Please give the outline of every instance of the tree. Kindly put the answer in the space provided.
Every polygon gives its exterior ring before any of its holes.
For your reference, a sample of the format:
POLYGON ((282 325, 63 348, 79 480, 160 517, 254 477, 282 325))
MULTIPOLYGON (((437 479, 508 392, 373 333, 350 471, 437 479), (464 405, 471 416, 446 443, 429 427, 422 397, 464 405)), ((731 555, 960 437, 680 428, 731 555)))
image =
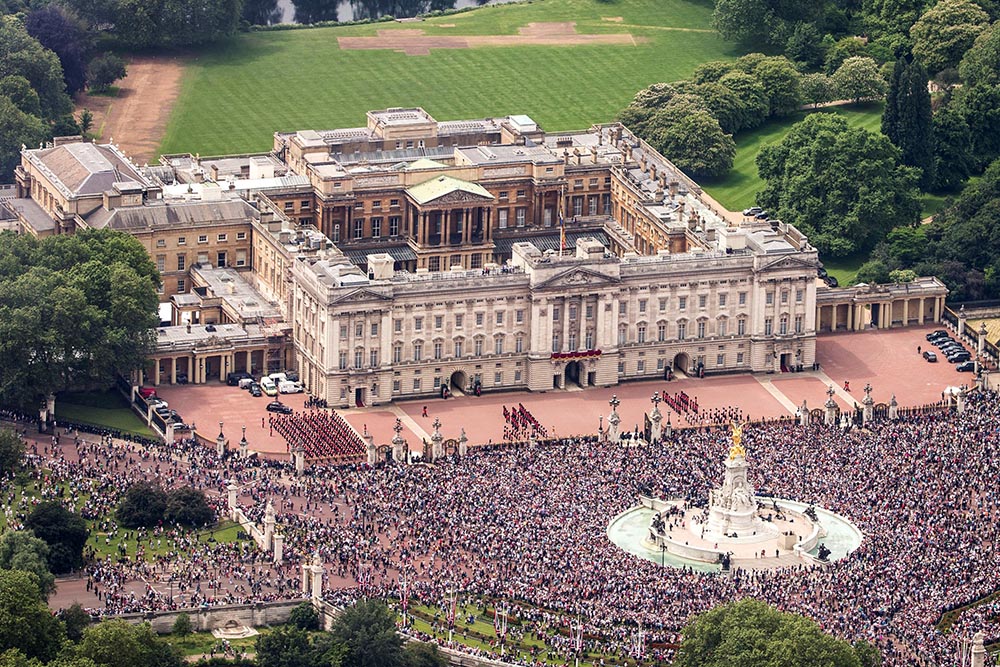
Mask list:
POLYGON ((0 369, 0 402, 33 410, 44 396, 73 387, 111 384, 117 376, 142 366, 153 344, 153 328, 158 324, 156 286, 160 283, 156 267, 140 243, 128 233, 101 229, 51 237, 42 240, 18 238, 8 232, 0 233, 0 369))
POLYGON ((84 89, 86 85, 87 64, 91 47, 91 37, 86 27, 79 19, 63 6, 58 4, 49 4, 31 11, 25 19, 25 28, 30 35, 39 41, 42 46, 52 51, 58 56, 63 72, 66 89, 71 95, 84 89))
POLYGON ((192 623, 190 617, 187 613, 181 612, 177 617, 172 627, 172 635, 179 637, 184 637, 193 633, 192 623))
POLYGON ((995 22, 978 36, 972 46, 965 54, 959 65, 959 73, 965 87, 985 85, 995 86, 1000 84, 1000 22, 995 22))
POLYGON ((889 272, 889 282, 899 284, 913 282, 918 276, 912 269, 896 269, 889 272))
POLYGON ((168 523, 174 523, 189 527, 198 527, 207 526, 215 523, 216 517, 214 509, 209 505, 204 491, 198 490, 191 487, 182 487, 171 491, 168 495, 164 517, 168 523))
POLYGON ((132 667, 136 665, 147 667, 182 667, 184 661, 175 648, 157 637, 148 623, 134 625, 122 620, 109 620, 91 626, 84 632, 84 636, 77 649, 78 656, 92 660, 99 667, 132 667))
POLYGON ((372 600, 363 600, 345 610, 336 621, 331 631, 332 636, 346 647, 347 653, 343 663, 345 667, 402 667, 403 661, 402 640, 396 632, 394 615, 383 602, 372 600))
POLYGON ((56 574, 62 574, 83 566, 83 548, 89 535, 89 531, 84 520, 78 515, 71 512, 56 502, 44 502, 35 506, 25 521, 25 526, 49 546, 49 569, 56 574))
POLYGON ((688 108, 682 112, 673 110, 670 105, 654 117, 647 140, 658 151, 683 170, 697 176, 721 176, 730 170, 735 158, 736 148, 732 136, 724 133, 716 119, 705 109, 688 108))
POLYGON ((63 624, 49 610, 43 601, 36 576, 31 573, 18 570, 0 570, 0 652, 14 648, 18 649, 28 657, 46 661, 53 659, 60 650, 64 634, 63 624))
POLYGON ((46 130, 42 121, 37 117, 26 113, 19 109, 7 96, 0 96, 0 180, 11 179, 15 168, 20 162, 20 150, 22 146, 36 146, 46 137, 46 130))
POLYGON ((437 645, 430 643, 414 641, 407 644, 404 649, 404 663, 405 667, 447 667, 449 664, 448 658, 439 651, 437 645))
POLYGON ((115 37, 121 45, 127 48, 178 47, 209 43, 229 37, 235 33, 240 21, 242 5, 241 0, 215 0, 211 3, 198 0, 163 0, 154 4, 141 0, 117 0, 113 22, 115 37))
POLYGON ((25 444, 21 437, 12 429, 4 428, 0 430, 0 479, 12 474, 21 468, 23 459, 25 452, 25 444))
POLYGON ((860 660, 852 645, 824 633, 814 621, 798 615, 780 612, 762 602, 751 599, 744 600, 720 606, 697 616, 683 631, 683 638, 675 663, 679 667, 720 667, 734 665, 783 665, 798 664, 821 665, 828 667, 861 667, 860 660))
POLYGON ((932 114, 927 72, 918 60, 908 66, 906 73, 906 86, 896 98, 896 114, 898 126, 898 139, 896 143, 902 151, 902 163, 920 169, 921 173, 920 188, 929 189, 935 183, 935 153, 932 114))
POLYGON ((822 37, 814 24, 810 23, 797 23, 785 45, 785 56, 791 60, 798 63, 809 69, 817 69, 823 64, 825 53, 822 41, 822 37))
POLYGON ((120 57, 114 54, 104 54, 93 59, 89 66, 89 79, 91 92, 105 92, 117 81, 127 76, 127 67, 125 61, 120 57))
POLYGON ((697 66, 694 71, 691 78, 693 82, 698 84, 718 81, 725 75, 734 70, 734 64, 729 61, 708 61, 697 66))
POLYGON ((87 135, 92 127, 94 119, 93 113, 88 109, 84 108, 80 114, 79 123, 80 129, 82 134, 87 135))
POLYGON ((713 16, 713 25, 723 38, 734 41, 769 41, 776 18, 767 0, 716 0, 713 16))
POLYGON ((116 513, 116 518, 121 525, 128 528, 153 527, 160 523, 164 520, 167 507, 168 496, 164 490, 156 484, 148 482, 137 482, 128 489, 120 500, 116 513))
POLYGON ((780 56, 768 58, 760 62, 754 69, 753 74, 761 83, 768 98, 769 108, 769 115, 776 117, 788 115, 799 109, 802 103, 799 87, 800 74, 791 62, 786 58, 780 56))
POLYGON ((41 104, 37 93, 31 88, 31 84, 26 78, 16 75, 9 75, 0 80, 0 96, 7 97, 19 109, 25 114, 40 117, 41 113, 41 104))
POLYGON ((803 104, 811 104, 815 107, 821 104, 832 101, 834 97, 833 92, 833 84, 829 77, 822 73, 819 72, 802 75, 800 82, 800 90, 803 104))
POLYGON ((980 6, 970 0, 939 0, 936 4, 925 12, 909 31, 913 41, 913 56, 922 62, 928 71, 936 73, 950 67, 956 67, 980 34, 989 26, 990 17, 980 6))
POLYGON ((858 128, 851 128, 843 118, 831 114, 815 113, 793 126, 781 142, 764 147, 757 157, 758 170, 766 185, 757 197, 758 204, 777 213, 777 217, 799 228, 820 251, 836 257, 871 248, 896 226, 916 223, 919 218, 915 170, 899 165, 900 152, 886 137, 858 128))
POLYGON ((900 95, 907 89, 907 71, 908 63, 904 58, 900 58, 895 61, 889 80, 885 106, 881 120, 881 130, 894 144, 898 145, 899 139, 898 102, 900 95))
POLYGON ((935 174, 934 189, 940 191, 957 191, 971 174, 974 167, 974 161, 972 155, 972 135, 966 119, 950 104, 933 116, 933 142, 935 153, 935 174))
POLYGON ((738 124, 741 128, 750 129, 760 126, 766 119, 770 108, 770 103, 763 85, 756 77, 741 71, 734 71, 726 74, 720 78, 719 83, 733 91, 742 102, 741 117, 738 124))
POLYGON ((242 11, 242 18, 251 25, 259 25, 264 26, 278 23, 281 19, 282 15, 282 11, 277 5, 277 0, 244 0, 242 11))
POLYGON ((300 630, 309 631, 314 631, 319 629, 319 618, 318 613, 313 605, 307 602, 303 602, 292 609, 288 621, 292 625, 300 630))
POLYGON ((832 81, 839 97, 843 99, 850 99, 855 103, 865 100, 878 99, 886 93, 886 83, 879 70, 877 63, 871 58, 858 56, 849 58, 836 70, 832 77, 832 81))
POLYGON ((847 37, 838 41, 828 50, 825 57, 825 65, 824 69, 827 74, 832 74, 849 58, 859 56, 868 56, 868 46, 862 39, 855 37, 847 37))
POLYGON ((305 631, 298 628, 287 626, 281 626, 269 633, 259 635, 255 643, 258 667, 312 667, 309 637, 305 631))
POLYGON ((55 591, 55 577, 49 569, 48 560, 50 551, 48 545, 28 530, 16 531, 12 530, 5 533, 0 539, 0 569, 30 572, 36 577, 40 592, 45 600, 55 591))
MULTIPOLYGON (((0 17, 0 80, 11 75, 21 76, 29 81, 33 90, 37 93, 40 101, 42 118, 51 119, 71 111, 72 105, 65 89, 61 64, 56 54, 43 47, 38 41, 29 35, 17 16, 0 17)), ((4 118, 5 113, 0 113, 0 119, 4 118)))
POLYGON ((59 617, 64 622, 67 638, 74 642, 79 642, 82 638, 85 631, 92 623, 92 619, 89 615, 78 602, 74 603, 60 612, 59 617))

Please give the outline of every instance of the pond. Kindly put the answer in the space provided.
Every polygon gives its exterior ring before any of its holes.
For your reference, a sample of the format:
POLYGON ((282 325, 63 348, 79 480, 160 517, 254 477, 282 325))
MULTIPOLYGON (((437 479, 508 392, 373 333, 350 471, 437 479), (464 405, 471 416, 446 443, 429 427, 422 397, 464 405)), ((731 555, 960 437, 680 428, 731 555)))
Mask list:
POLYGON ((457 9, 496 4, 503 4, 515 0, 244 0, 243 18, 253 25, 271 25, 280 23, 299 24, 308 24, 324 21, 335 21, 344 22, 378 18, 390 15, 397 18, 408 18, 423 15, 433 11, 457 9))

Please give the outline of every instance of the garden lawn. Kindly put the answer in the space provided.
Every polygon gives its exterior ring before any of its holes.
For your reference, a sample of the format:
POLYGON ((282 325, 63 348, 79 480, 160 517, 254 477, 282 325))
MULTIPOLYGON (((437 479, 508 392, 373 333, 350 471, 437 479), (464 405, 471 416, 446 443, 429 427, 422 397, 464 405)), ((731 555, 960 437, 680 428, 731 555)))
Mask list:
POLYGON ((66 393, 58 395, 56 403, 56 421, 64 420, 124 431, 147 437, 156 437, 155 433, 131 410, 123 397, 113 389, 103 392, 90 392, 66 393))
POLYGON ((700 183, 710 195, 730 210, 741 210, 756 205, 755 194, 764 186, 758 174, 755 158, 763 147, 780 141, 793 125, 812 113, 831 113, 843 116, 852 127, 859 127, 876 132, 880 130, 883 105, 879 103, 826 108, 813 111, 803 111, 786 118, 766 124, 760 128, 735 135, 737 151, 732 170, 722 179, 702 179, 700 183))
POLYGON ((183 83, 160 148, 160 153, 199 152, 203 155, 268 150, 275 131, 365 126, 365 111, 395 106, 422 106, 439 121, 527 113, 547 131, 585 129, 594 123, 612 121, 640 89, 654 82, 686 78, 700 62, 739 57, 739 48, 720 39, 711 28, 711 0, 541 0, 532 3, 492 6, 412 23, 387 22, 355 26, 247 33, 190 57, 183 83), (512 35, 531 22, 575 22, 578 33, 630 33, 635 44, 572 46, 501 46, 464 49, 431 49, 428 55, 411 56, 389 50, 340 50, 337 37, 374 35, 381 30, 423 30, 430 35, 512 35))
POLYGON ((830 258, 822 257, 821 260, 829 275, 835 277, 838 281, 839 285, 843 287, 849 286, 854 284, 856 274, 860 268, 868 259, 867 253, 859 253, 848 257, 840 258, 830 258))

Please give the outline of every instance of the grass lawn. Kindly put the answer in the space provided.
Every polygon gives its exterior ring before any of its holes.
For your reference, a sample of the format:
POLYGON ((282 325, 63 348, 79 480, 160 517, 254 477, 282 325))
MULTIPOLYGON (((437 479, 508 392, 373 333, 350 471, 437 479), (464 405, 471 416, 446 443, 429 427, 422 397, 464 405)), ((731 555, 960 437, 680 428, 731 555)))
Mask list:
POLYGON ((829 275, 836 277, 840 286, 844 287, 849 286, 854 284, 855 275, 859 269, 868 259, 868 255, 864 253, 860 253, 855 255, 844 258, 820 258, 829 275))
POLYGON ((877 132, 880 126, 883 105, 879 103, 826 108, 808 112, 801 112, 787 118, 772 122, 754 130, 735 134, 737 153, 732 170, 723 178, 714 180, 704 179, 699 181, 712 197, 731 210, 741 210, 755 205, 755 195, 763 185, 756 168, 756 158, 762 147, 780 141, 792 126, 810 113, 830 113, 843 116, 852 127, 860 127, 877 132))
MULTIPOLYGON (((122 529, 119 533, 119 537, 108 544, 104 533, 97 532, 98 521, 91 524, 91 535, 88 541, 88 547, 94 548, 98 558, 102 559, 108 555, 117 558, 120 554, 119 545, 124 543, 127 555, 132 558, 136 553, 138 541, 135 537, 135 530, 122 529), (125 540, 122 536, 127 532, 133 535, 131 539, 125 540)), ((238 541, 237 534, 240 529, 240 525, 228 520, 222 520, 215 527, 198 532, 197 538, 199 543, 206 543, 213 539, 218 543, 229 543, 238 541)), ((148 547, 148 539, 145 551, 145 560, 165 554, 173 549, 173 544, 169 538, 163 537, 159 547, 148 547)))
POLYGON ((638 90, 654 82, 684 79, 703 61, 738 57, 739 48, 720 39, 711 28, 712 0, 540 0, 534 3, 485 7, 469 12, 404 24, 388 23, 288 31, 248 33, 191 56, 184 75, 182 87, 159 150, 163 153, 199 152, 203 155, 268 150, 275 131, 364 126, 366 111, 393 106, 421 105, 439 121, 526 113, 549 131, 588 128, 592 123, 611 121, 638 90), (533 22, 572 22, 579 33, 629 33, 635 43, 605 45, 489 47, 462 49, 431 49, 429 55, 410 56, 390 50, 340 50, 337 37, 375 35, 377 30, 420 29, 431 35, 517 34, 519 28, 533 22))
MULTIPOLYGON (((186 636, 180 637, 171 634, 162 636, 164 640, 178 649, 183 656, 200 656, 209 654, 213 649, 220 649, 223 641, 216 638, 209 632, 194 632, 186 636)), ((257 636, 247 638, 229 640, 230 646, 238 653, 254 652, 257 636)), ((268 627, 257 628, 259 635, 264 635, 271 631, 268 627)), ((217 650, 217 654, 222 653, 217 650)))
POLYGON ((94 425, 133 433, 147 437, 156 437, 155 433, 131 410, 123 397, 114 389, 102 392, 76 392, 59 394, 56 403, 56 420, 64 420, 94 425))

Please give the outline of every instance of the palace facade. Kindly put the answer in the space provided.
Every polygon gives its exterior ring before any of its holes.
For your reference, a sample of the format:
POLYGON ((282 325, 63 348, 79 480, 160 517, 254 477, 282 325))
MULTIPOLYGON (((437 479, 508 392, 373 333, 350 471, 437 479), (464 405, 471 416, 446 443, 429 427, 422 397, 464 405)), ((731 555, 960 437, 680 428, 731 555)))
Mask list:
POLYGON ((224 156, 167 155, 154 167, 135 165, 115 147, 65 139, 48 148, 23 150, 13 202, 6 206, 23 231, 41 236, 109 226, 139 236, 160 268, 172 326, 163 326, 151 381, 175 381, 180 363, 191 382, 223 377, 228 369, 260 373, 295 364, 309 391, 337 405, 371 404, 450 391, 543 390, 608 385, 673 373, 775 372, 813 365, 817 331, 895 326, 939 320, 946 289, 933 277, 901 287, 832 290, 817 278, 818 253, 794 226, 725 212, 673 164, 617 123, 575 132, 546 133, 527 116, 439 122, 418 108, 369 111, 365 127, 275 134, 268 154, 224 156), (262 337, 219 336, 218 324, 268 329, 262 337))

